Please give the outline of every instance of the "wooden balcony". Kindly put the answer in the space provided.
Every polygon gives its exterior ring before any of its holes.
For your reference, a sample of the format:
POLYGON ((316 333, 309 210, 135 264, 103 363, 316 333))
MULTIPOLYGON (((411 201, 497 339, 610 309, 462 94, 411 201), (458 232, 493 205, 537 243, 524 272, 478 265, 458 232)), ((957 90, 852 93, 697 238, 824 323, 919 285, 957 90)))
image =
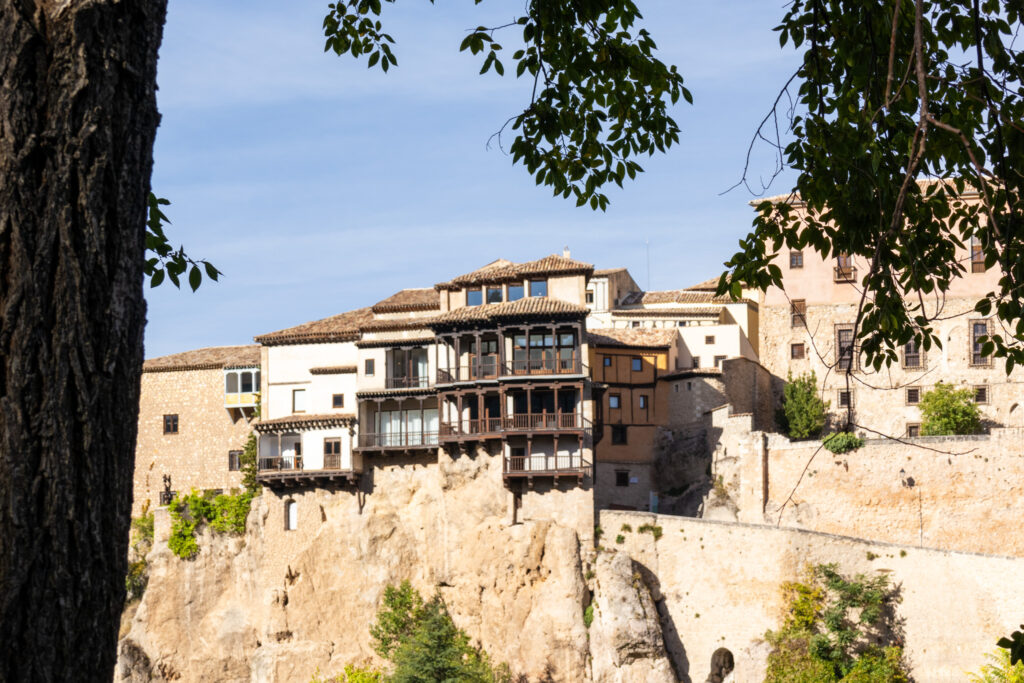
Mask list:
POLYGON ((503 476, 506 481, 510 479, 524 479, 531 480, 536 477, 552 477, 557 482, 558 478, 567 477, 575 478, 580 482, 590 471, 590 463, 586 462, 579 454, 574 455, 535 454, 531 455, 506 456, 504 460, 503 476))
POLYGON ((522 359, 509 361, 504 364, 502 376, 523 376, 568 374, 577 375, 582 373, 582 364, 579 355, 574 354, 570 357, 563 358, 522 359))
POLYGON ((496 356, 489 356, 470 364, 437 370, 437 384, 445 384, 486 380, 497 380, 500 367, 496 356))
POLYGON ((399 390, 408 389, 427 388, 431 386, 428 375, 421 375, 419 376, 391 377, 387 377, 385 381, 385 387, 389 390, 399 390))
POLYGON ((351 468, 343 468, 340 454, 324 455, 324 466, 320 469, 305 469, 302 456, 268 457, 258 459, 257 479, 262 483, 272 487, 276 485, 287 486, 299 486, 327 482, 356 483, 361 473, 351 468))
POLYGON ((447 442, 496 438, 502 438, 507 435, 568 433, 576 435, 580 434, 589 427, 589 422, 578 413, 541 413, 513 414, 508 416, 450 422, 442 422, 440 426, 440 442, 447 442))
POLYGON ((440 441, 447 442, 469 440, 478 440, 492 438, 500 438, 503 431, 503 418, 496 417, 449 423, 440 423, 440 441))
POLYGON ((384 433, 359 433, 357 442, 356 451, 399 451, 428 450, 436 448, 439 443, 439 435, 437 431, 418 431, 414 432, 384 433))

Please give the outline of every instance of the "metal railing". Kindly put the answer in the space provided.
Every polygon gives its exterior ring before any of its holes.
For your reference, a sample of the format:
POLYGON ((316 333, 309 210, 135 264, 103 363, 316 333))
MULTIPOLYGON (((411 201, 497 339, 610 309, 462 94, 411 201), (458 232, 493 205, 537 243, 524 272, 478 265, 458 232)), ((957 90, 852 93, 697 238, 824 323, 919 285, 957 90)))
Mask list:
POLYGON ((259 471, 270 470, 303 470, 302 456, 295 456, 261 457, 258 461, 258 467, 259 471))
POLYGON ((401 448, 430 447, 438 445, 438 431, 417 431, 413 432, 375 433, 359 433, 358 438, 358 448, 401 448))
POLYGON ((420 376, 386 377, 385 385, 387 389, 398 389, 421 388, 426 388, 430 386, 429 377, 426 375, 418 375, 420 376))

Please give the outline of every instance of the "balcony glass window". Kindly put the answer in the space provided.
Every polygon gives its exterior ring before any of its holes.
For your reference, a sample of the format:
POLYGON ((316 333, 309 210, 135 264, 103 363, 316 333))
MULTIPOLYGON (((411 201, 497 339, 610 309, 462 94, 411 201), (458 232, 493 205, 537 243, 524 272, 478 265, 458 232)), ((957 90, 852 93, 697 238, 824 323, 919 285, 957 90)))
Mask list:
POLYGON ((239 471, 241 468, 241 464, 240 459, 243 453, 241 450, 230 450, 228 456, 228 471, 239 471))
POLYGON ((305 412, 306 408, 306 389, 294 389, 292 392, 292 412, 294 413, 305 412))
POLYGON ((503 296, 502 289, 499 285, 499 287, 487 287, 487 304, 500 303, 503 301, 503 296))
POLYGON ((547 280, 530 280, 530 297, 546 297, 548 294, 548 284, 547 280))
POLYGON ((250 393, 254 391, 253 378, 253 373, 249 371, 241 372, 241 389, 242 393, 250 393))
POLYGON ((237 373, 230 372, 225 375, 225 393, 232 394, 238 393, 239 387, 239 378, 237 373))
POLYGON ((478 306, 483 304, 483 294, 480 288, 470 289, 466 291, 466 306, 478 306))
POLYGON ((529 339, 530 349, 530 371, 538 372, 547 371, 553 371, 555 363, 555 336, 552 334, 531 334, 529 339))
POLYGON ((521 284, 509 284, 507 288, 508 292, 508 301, 515 301, 524 298, 524 286, 521 284))

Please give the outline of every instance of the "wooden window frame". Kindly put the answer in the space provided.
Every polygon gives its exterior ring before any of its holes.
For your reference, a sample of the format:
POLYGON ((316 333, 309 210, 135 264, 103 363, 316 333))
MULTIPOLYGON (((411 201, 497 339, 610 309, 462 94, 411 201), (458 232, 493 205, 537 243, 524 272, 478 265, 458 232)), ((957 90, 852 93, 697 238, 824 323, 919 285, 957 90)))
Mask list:
POLYGON ((529 297, 546 298, 548 295, 548 281, 545 277, 544 279, 533 279, 529 280, 529 297), (535 294, 533 285, 543 283, 543 294, 535 294))
POLYGON ((471 287, 466 289, 466 307, 474 307, 482 305, 485 303, 483 288, 481 287, 471 287), (478 303, 470 303, 470 294, 475 294, 479 295, 480 299, 478 303))
POLYGON ((228 457, 228 471, 240 471, 241 467, 240 459, 244 451, 242 450, 229 450, 228 457))
POLYGON ((804 263, 803 254, 801 250, 790 250, 790 269, 801 269, 804 267, 804 263))
POLYGON ((905 388, 905 405, 912 406, 919 405, 922 393, 922 387, 918 386, 910 386, 905 388), (911 392, 916 392, 917 400, 912 402, 911 398, 911 392))
POLYGON ((344 408, 344 392, 339 394, 332 394, 332 409, 337 409, 344 408))
POLYGON ((804 360, 806 357, 806 349, 804 343, 790 343, 790 360, 804 360))
POLYGON ((906 434, 907 438, 917 438, 921 436, 920 431, 921 427, 921 423, 906 423, 906 434))
POLYGON ((839 283, 847 283, 855 281, 857 272, 853 264, 852 257, 843 251, 836 255, 836 264, 834 270, 834 282, 839 283))
POLYGON ((853 323, 837 323, 834 327, 836 370, 840 372, 856 372, 859 368, 858 358, 859 354, 856 339, 854 325, 853 323), (850 352, 848 361, 849 367, 844 367, 844 362, 842 350, 841 333, 850 332, 850 352))
POLYGON ((972 319, 968 321, 968 329, 969 355, 968 359, 970 367, 991 367, 992 363, 992 356, 980 356, 980 344, 976 341, 975 326, 985 324, 985 336, 991 337, 992 333, 992 325, 990 319, 972 319), (974 350, 977 345, 979 347, 978 351, 974 350))
POLYGON ((643 357, 631 357, 631 372, 643 372, 643 357))
POLYGON ((323 441, 323 455, 341 455, 342 449, 342 437, 325 437, 323 441), (334 449, 336 446, 336 453, 334 449))
POLYGON ((484 293, 484 304, 491 304, 502 303, 504 300, 504 292, 502 286, 486 286, 484 293), (497 292, 497 300, 493 301, 491 299, 492 292, 497 292))
POLYGON ((607 355, 603 356, 603 367, 611 367, 612 365, 612 360, 611 356, 607 355))
POLYGON ((163 414, 163 434, 168 435, 175 435, 179 433, 180 424, 179 421, 179 414, 163 414))
POLYGON ((628 445, 628 429, 626 425, 611 425, 611 432, 610 436, 612 445, 628 445))
POLYGON ((715 336, 713 335, 706 335, 705 338, 705 345, 711 345, 715 344, 715 336))
POLYGON ((375 359, 369 358, 364 360, 364 377, 371 377, 375 375, 375 359))
POLYGON ((853 389, 837 389, 837 408, 844 409, 852 408, 854 400, 853 393, 853 389), (846 394, 846 402, 844 405, 843 398, 846 394))
POLYGON ((615 487, 629 487, 629 470, 615 470, 615 487))
POLYGON ((804 327, 806 326, 806 300, 802 299, 793 299, 790 303, 791 328, 804 327))
POLYGON ((969 244, 971 268, 971 273, 983 273, 987 271, 985 264, 985 257, 982 245, 976 236, 971 236, 969 244))
POLYGON ((609 410, 621 410, 621 394, 615 393, 613 394, 609 394, 609 410))
POLYGON ((649 403, 648 396, 645 394, 640 394, 638 397, 638 401, 639 409, 644 410, 648 409, 649 403))
POLYGON ((988 385, 974 385, 973 388, 975 392, 974 401, 977 404, 982 405, 986 405, 990 402, 989 387, 988 385))
POLYGON ((292 413, 307 413, 305 404, 306 400, 306 388, 292 388, 292 413), (301 393, 303 406, 301 410, 297 408, 297 403, 296 399, 301 393))
POLYGON ((718 355, 713 357, 714 367, 715 367, 721 370, 725 360, 727 359, 727 356, 722 355, 718 355))
POLYGON ((904 369, 921 370, 926 369, 926 354, 923 348, 913 340, 902 346, 901 351, 901 364, 904 369), (916 354, 908 354, 907 349, 913 344, 916 349, 916 354), (917 360, 917 364, 910 364, 908 357, 916 356, 917 360))

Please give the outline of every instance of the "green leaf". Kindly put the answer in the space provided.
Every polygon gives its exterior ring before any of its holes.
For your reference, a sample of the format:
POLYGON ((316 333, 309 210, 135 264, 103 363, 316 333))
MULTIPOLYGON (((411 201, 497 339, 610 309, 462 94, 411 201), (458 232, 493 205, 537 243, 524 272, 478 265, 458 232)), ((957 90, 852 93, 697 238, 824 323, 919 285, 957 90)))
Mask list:
POLYGON ((189 284, 192 290, 195 291, 199 288, 202 280, 202 274, 200 270, 197 266, 193 265, 189 274, 189 284))

